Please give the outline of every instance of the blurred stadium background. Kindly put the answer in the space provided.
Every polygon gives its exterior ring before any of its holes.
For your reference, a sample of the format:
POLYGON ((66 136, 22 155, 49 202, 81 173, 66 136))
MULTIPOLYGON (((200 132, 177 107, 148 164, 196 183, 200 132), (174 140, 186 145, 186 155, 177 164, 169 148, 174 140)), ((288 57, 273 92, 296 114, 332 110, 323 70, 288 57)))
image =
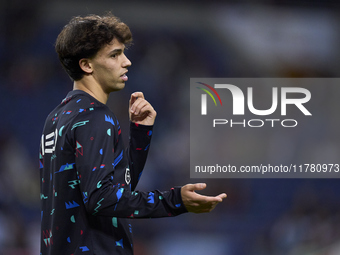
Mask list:
MULTIPOLYGON (((111 96, 108 104, 122 122, 123 133, 127 140, 128 123, 127 108, 130 93, 140 89, 158 112, 152 145, 144 174, 139 185, 139 190, 166 189, 191 182, 204 181, 208 184, 207 194, 228 192, 228 199, 210 214, 201 215, 187 214, 175 218, 134 221, 135 255, 185 255, 189 254, 240 255, 340 255, 340 185, 337 179, 316 180, 308 179, 248 179, 194 180, 189 178, 189 77, 339 77, 340 37, 340 18, 338 1, 315 0, 311 1, 256 0, 228 1, 179 0, 165 1, 84 1, 1 0, 0 5, 0 181, 0 254, 13 255, 28 255, 39 254, 40 209, 38 152, 41 132, 46 116, 64 97, 73 85, 59 63, 53 46, 56 36, 72 16, 111 11, 129 25, 134 37, 134 45, 126 52, 133 64, 129 70, 129 79, 124 90, 111 96)), ((325 136, 325 130, 332 127, 324 127, 320 132, 320 137, 309 137, 320 140, 320 151, 339 159, 339 144, 327 143, 334 138, 325 136)))

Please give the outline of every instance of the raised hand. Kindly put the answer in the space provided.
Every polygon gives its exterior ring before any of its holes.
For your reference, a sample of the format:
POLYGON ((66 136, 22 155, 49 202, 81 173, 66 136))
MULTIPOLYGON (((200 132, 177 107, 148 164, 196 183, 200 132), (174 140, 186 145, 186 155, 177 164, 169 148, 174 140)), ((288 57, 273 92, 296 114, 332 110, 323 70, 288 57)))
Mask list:
POLYGON ((149 126, 154 124, 155 119, 157 114, 156 112, 150 103, 147 100, 146 101, 142 92, 134 92, 131 96, 129 103, 129 113, 130 121, 138 124, 147 125, 149 126))

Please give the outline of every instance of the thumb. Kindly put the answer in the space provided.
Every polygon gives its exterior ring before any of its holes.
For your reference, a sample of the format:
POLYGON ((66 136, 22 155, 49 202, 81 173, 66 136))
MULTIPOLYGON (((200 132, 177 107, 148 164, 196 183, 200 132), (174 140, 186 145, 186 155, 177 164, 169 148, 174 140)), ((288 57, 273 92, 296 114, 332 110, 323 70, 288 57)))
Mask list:
POLYGON ((189 184, 185 185, 187 186, 186 188, 191 191, 200 190, 202 190, 206 188, 206 184, 204 183, 197 183, 195 184, 189 184))

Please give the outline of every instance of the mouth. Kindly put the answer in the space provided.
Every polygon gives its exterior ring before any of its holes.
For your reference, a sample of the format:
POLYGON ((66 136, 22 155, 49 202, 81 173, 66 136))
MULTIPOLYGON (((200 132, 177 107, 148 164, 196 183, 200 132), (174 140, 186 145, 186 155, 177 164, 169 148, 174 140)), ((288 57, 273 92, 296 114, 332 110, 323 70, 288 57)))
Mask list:
POLYGON ((126 82, 128 80, 128 76, 125 74, 128 72, 125 73, 120 76, 123 81, 126 82))

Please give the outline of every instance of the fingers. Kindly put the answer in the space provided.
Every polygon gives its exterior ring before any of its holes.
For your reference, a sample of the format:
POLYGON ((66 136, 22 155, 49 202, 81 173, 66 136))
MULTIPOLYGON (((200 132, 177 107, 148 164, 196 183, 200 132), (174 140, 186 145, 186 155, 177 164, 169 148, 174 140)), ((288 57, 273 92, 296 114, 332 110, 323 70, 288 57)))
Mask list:
POLYGON ((199 213, 203 213, 212 211, 217 205, 219 203, 223 201, 223 199, 227 197, 226 193, 222 193, 216 196, 209 196, 201 195, 195 192, 195 190, 201 190, 207 187, 205 183, 197 183, 195 184, 188 184, 182 187, 182 199, 185 206, 189 212, 199 213))
POLYGON ((129 105, 129 108, 131 108, 131 107, 138 98, 144 99, 144 94, 141 92, 135 92, 131 94, 129 105))
POLYGON ((206 184, 204 183, 198 183, 194 184, 188 184, 183 187, 185 188, 192 191, 198 190, 202 190, 206 188, 206 184))
POLYGON ((217 201, 218 202, 222 202, 223 199, 227 197, 228 196, 224 193, 222 193, 217 196, 206 196, 195 193, 194 191, 198 190, 202 190, 206 188, 207 185, 204 183, 197 183, 195 184, 188 184, 183 187, 185 189, 189 191, 192 191, 195 195, 193 196, 196 196, 196 199, 201 200, 206 200, 206 202, 213 202, 217 201))
POLYGON ((221 198, 221 201, 226 198, 227 198, 227 194, 223 193, 217 196, 217 197, 221 198))
POLYGON ((144 95, 142 92, 134 92, 131 96, 129 104, 130 112, 131 113, 137 115, 142 113, 140 112, 143 112, 153 110, 153 108, 148 101, 145 100, 144 95))
POLYGON ((140 98, 139 98, 135 100, 135 101, 130 108, 130 112, 133 114, 138 115, 142 113, 147 111, 151 111, 153 109, 149 103, 149 102, 144 99, 140 98))
POLYGON ((146 125, 153 125, 157 114, 156 112, 150 103, 146 100, 145 101, 144 94, 141 92, 135 92, 131 95, 129 103, 129 116, 131 121, 135 123, 146 125))
POLYGON ((138 98, 144 99, 144 94, 141 92, 134 92, 133 94, 132 92, 129 103, 129 108, 131 112, 131 108, 132 106, 138 98))
POLYGON ((225 197, 226 199, 226 195, 223 195, 221 194, 217 196, 206 196, 195 193, 197 194, 196 200, 197 199, 196 201, 199 201, 203 203, 216 203, 214 202, 218 203, 222 202, 225 197))

